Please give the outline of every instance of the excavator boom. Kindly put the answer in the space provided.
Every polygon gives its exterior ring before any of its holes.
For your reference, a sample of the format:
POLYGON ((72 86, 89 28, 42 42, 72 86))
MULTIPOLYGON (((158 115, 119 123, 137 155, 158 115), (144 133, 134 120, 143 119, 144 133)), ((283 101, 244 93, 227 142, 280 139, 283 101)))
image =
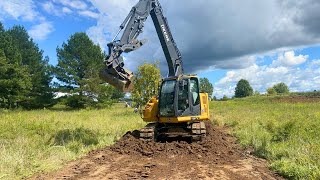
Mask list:
POLYGON ((139 0, 139 2, 133 7, 128 15, 120 26, 119 30, 113 41, 108 44, 109 54, 105 61, 105 67, 101 75, 104 80, 118 89, 126 92, 130 92, 133 88, 133 73, 130 71, 124 68, 124 59, 121 53, 128 53, 132 51, 136 50, 146 43, 146 40, 138 40, 137 37, 143 32, 144 24, 148 17, 151 16, 164 52, 167 62, 169 71, 168 76, 177 76, 183 74, 183 70, 181 56, 180 52, 174 40, 168 24, 167 20, 164 16, 161 6, 158 0, 139 0), (118 41, 117 36, 123 31, 122 36, 118 41))

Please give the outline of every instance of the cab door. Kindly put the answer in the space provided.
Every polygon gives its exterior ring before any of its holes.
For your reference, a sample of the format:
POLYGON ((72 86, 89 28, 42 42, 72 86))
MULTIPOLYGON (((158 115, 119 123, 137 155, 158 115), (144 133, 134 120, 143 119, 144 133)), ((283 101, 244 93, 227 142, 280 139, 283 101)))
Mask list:
POLYGON ((200 116, 201 114, 200 96, 199 87, 199 83, 198 78, 194 77, 191 77, 189 81, 189 94, 190 107, 191 115, 196 116, 200 116))
POLYGON ((187 78, 179 81, 179 85, 176 88, 176 94, 177 94, 175 99, 177 99, 175 107, 176 107, 177 117, 196 116, 200 115, 200 101, 199 86, 198 79, 196 78, 187 78))

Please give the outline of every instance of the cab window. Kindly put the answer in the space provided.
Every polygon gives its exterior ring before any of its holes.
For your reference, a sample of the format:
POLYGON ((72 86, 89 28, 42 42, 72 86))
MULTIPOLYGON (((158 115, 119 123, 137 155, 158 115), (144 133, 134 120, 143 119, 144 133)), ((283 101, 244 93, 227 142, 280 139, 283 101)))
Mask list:
POLYGON ((159 106, 160 116, 167 117, 171 117, 175 115, 174 105, 175 87, 176 81, 174 80, 170 81, 167 81, 163 82, 161 89, 160 98, 160 102, 159 106))
POLYGON ((192 97, 193 105, 194 106, 196 106, 200 104, 199 88, 198 80, 196 78, 192 78, 190 81, 190 89, 192 97))

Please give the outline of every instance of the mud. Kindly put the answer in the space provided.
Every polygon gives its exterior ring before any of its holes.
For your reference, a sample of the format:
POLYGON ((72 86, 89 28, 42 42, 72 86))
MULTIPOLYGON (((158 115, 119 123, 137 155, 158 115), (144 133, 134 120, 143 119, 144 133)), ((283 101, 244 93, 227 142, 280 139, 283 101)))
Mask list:
POLYGON ((137 138, 137 132, 129 132, 125 135, 114 145, 103 149, 93 151, 79 160, 71 162, 64 168, 58 171, 52 173, 37 175, 31 179, 269 179, 283 179, 271 171, 267 167, 267 162, 261 159, 256 158, 250 155, 250 152, 244 150, 236 143, 236 139, 227 133, 226 129, 218 127, 213 127, 211 123, 207 123, 207 138, 201 142, 191 143, 186 140, 182 140, 176 139, 171 142, 146 142, 137 138))

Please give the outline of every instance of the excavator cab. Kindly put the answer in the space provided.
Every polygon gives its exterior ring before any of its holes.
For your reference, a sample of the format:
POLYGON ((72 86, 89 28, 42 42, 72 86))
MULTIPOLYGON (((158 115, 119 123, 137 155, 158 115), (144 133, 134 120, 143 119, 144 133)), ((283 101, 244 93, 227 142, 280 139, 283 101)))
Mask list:
POLYGON ((200 99, 199 86, 198 78, 194 77, 182 76, 177 79, 173 79, 169 78, 164 80, 161 86, 159 96, 159 117, 180 117, 195 116, 199 116, 201 111, 200 103, 200 99))

